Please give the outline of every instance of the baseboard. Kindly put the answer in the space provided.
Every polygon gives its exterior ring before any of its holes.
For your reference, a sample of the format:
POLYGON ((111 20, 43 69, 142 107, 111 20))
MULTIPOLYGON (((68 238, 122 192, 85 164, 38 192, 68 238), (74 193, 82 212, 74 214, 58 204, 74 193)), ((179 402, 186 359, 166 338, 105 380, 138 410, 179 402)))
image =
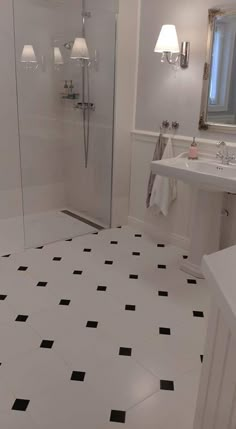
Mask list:
POLYGON ((174 233, 163 231, 159 231, 157 227, 153 225, 140 220, 133 217, 129 217, 128 220, 128 224, 148 234, 154 238, 164 242, 169 243, 185 250, 189 250, 190 245, 190 241, 188 237, 185 237, 174 233))

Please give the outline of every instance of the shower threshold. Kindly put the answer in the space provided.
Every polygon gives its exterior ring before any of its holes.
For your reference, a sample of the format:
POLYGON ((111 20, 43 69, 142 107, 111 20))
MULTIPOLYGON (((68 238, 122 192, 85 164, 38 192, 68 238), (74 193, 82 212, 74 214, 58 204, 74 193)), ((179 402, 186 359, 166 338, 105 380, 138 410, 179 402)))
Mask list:
POLYGON ((106 228, 92 221, 73 212, 69 210, 62 210, 61 213, 65 214, 73 218, 78 220, 79 221, 84 223, 98 230, 102 230, 106 228))
POLYGON ((41 246, 63 240, 72 239, 81 236, 96 232, 105 228, 102 226, 83 216, 75 210, 63 207, 57 210, 36 213, 24 216, 25 232, 25 248, 29 248, 41 246))
POLYGON ((59 241, 86 235, 108 228, 107 226, 96 223, 96 221, 72 209, 59 208, 58 210, 53 210, 29 214, 24 215, 24 221, 22 216, 5 219, 0 219, 0 256, 8 254, 16 253, 25 249, 41 246, 59 241), (25 241, 23 233, 23 224, 24 222, 25 238, 25 241))

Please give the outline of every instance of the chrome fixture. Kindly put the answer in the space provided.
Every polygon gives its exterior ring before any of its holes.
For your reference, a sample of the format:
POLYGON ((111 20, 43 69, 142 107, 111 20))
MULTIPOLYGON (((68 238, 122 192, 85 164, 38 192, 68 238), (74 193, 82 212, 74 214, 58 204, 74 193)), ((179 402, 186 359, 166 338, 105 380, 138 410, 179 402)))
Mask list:
POLYGON ((95 107, 94 103, 90 103, 84 102, 86 103, 79 102, 75 105, 75 109, 86 110, 88 110, 95 111, 95 107))
POLYGON ((231 154, 229 154, 228 148, 225 142, 223 140, 222 142, 218 142, 220 143, 216 146, 220 149, 217 153, 215 157, 221 159, 223 165, 229 165, 231 161, 232 162, 236 160, 236 159, 235 155, 231 154))
POLYGON ((167 120, 163 120, 160 128, 163 129, 168 130, 166 129, 171 130, 171 129, 176 131, 178 130, 180 126, 179 122, 175 121, 172 121, 171 125, 170 122, 167 120))
POLYGON ((178 65, 183 69, 187 68, 189 64, 190 48, 190 42, 185 41, 181 43, 181 48, 179 47, 179 43, 176 28, 174 25, 163 25, 160 32, 154 51, 155 53, 162 53, 161 62, 165 62, 165 60, 172 65, 178 65))
POLYGON ((83 126, 84 142, 85 164, 85 168, 89 167, 88 166, 89 144, 90 142, 90 112, 95 110, 94 104, 90 102, 90 80, 89 71, 91 63, 92 62, 90 57, 86 39, 86 19, 91 18, 91 13, 86 11, 86 4, 85 0, 82 0, 82 37, 76 37, 74 42, 69 42, 65 43, 64 47, 71 50, 71 59, 78 61, 82 69, 82 102, 76 104, 74 108, 82 110, 83 116, 83 126), (86 92, 85 88, 87 82, 87 101, 86 98, 86 92))
POLYGON ((70 42, 66 42, 64 45, 64 47, 68 50, 72 50, 73 44, 74 46, 74 41, 68 41, 70 42))
POLYGON ((163 120, 161 127, 163 129, 168 129, 170 125, 170 122, 167 120, 163 120))
POLYGON ((175 121, 172 121, 172 129, 176 131, 177 130, 178 130, 180 126, 179 122, 175 121))

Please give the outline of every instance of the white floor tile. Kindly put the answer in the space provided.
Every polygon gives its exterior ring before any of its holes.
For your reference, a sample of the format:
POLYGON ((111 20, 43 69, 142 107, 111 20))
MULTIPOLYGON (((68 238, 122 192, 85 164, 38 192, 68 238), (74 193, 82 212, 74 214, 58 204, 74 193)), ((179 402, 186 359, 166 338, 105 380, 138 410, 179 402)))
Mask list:
MULTIPOLYGON (((132 357, 124 356, 118 356, 119 348, 117 348, 117 354, 113 359, 97 371, 93 372, 92 377, 88 378, 88 385, 98 394, 100 393, 105 401, 109 409, 125 410, 139 403, 154 393, 160 390, 160 380, 132 359, 132 357)), ((127 346, 124 343, 123 346, 127 346)))
POLYGON ((7 325, 0 325, 0 342, 1 346, 0 353, 0 360, 3 364, 9 360, 13 360, 17 361, 22 355, 25 355, 31 351, 38 348, 40 344, 40 336, 33 331, 32 329, 20 322, 14 322, 7 325))
POLYGON ((17 398, 22 397, 32 399, 42 393, 42 394, 55 387, 62 382, 66 383, 70 377, 71 373, 70 369, 65 365, 64 361, 57 356, 52 349, 39 348, 17 359, 17 364, 14 360, 7 363, 0 367, 0 383, 6 383, 17 398))

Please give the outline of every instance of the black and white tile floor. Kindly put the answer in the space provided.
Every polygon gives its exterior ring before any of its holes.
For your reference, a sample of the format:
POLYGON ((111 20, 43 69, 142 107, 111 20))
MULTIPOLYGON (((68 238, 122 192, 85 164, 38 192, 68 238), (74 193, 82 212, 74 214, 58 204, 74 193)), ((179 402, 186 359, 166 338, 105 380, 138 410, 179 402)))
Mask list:
POLYGON ((196 281, 177 268, 184 253, 179 249, 158 243, 128 227, 123 227, 77 238, 1 258, 0 267, 0 428, 5 429, 96 429, 111 429, 118 426, 127 429, 191 429, 201 367, 209 298, 204 281, 196 281))

